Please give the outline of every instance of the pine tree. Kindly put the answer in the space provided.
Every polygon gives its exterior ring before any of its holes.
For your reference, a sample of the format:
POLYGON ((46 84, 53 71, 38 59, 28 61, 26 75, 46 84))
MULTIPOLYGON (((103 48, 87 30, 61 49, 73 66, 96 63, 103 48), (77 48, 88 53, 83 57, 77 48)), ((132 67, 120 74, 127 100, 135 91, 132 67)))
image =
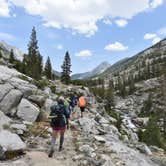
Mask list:
POLYGON ((105 92, 105 97, 106 103, 105 104, 105 108, 108 114, 110 114, 110 112, 111 112, 113 107, 115 106, 114 99, 114 91, 112 81, 109 82, 109 87, 108 88, 105 92))
POLYGON ((26 60, 27 74, 33 78, 37 80, 39 80, 41 78, 42 68, 42 57, 39 52, 38 47, 38 42, 37 40, 35 27, 33 27, 31 35, 29 44, 28 45, 28 54, 26 58, 25 58, 26 60))
POLYGON ((10 52, 9 61, 10 63, 14 63, 15 60, 14 55, 13 49, 12 48, 10 52))
POLYGON ((47 79, 52 79, 52 69, 51 62, 49 56, 48 57, 45 65, 44 74, 46 75, 47 79))
POLYGON ((151 116, 147 125, 146 130, 143 134, 142 139, 143 139, 142 141, 146 143, 148 145, 155 145, 159 147, 163 148, 165 147, 162 141, 161 137, 161 133, 159 128, 157 124, 157 117, 155 116, 151 116))
POLYGON ((119 95, 123 97, 123 98, 127 95, 126 88, 125 81, 120 78, 122 77, 118 77, 118 85, 119 95))
POLYGON ((70 71, 71 66, 71 62, 69 53, 67 52, 66 52, 63 64, 61 67, 62 69, 61 81, 66 84, 69 84, 70 82, 70 77, 71 69, 70 71))
POLYGON ((153 95, 149 94, 148 99, 144 101, 144 103, 140 113, 140 116, 144 117, 145 116, 150 116, 151 114, 152 100, 152 96, 153 95))
POLYGON ((2 53, 0 49, 0 58, 2 58, 2 53))
POLYGON ((133 93, 135 90, 135 84, 134 80, 133 75, 130 75, 129 80, 129 95, 133 94, 133 93))
POLYGON ((163 115, 162 119, 163 117, 163 125, 164 137, 166 141, 166 102, 165 104, 166 98, 166 70, 165 68, 162 80, 161 87, 163 97, 164 105, 164 110, 162 115, 163 115))

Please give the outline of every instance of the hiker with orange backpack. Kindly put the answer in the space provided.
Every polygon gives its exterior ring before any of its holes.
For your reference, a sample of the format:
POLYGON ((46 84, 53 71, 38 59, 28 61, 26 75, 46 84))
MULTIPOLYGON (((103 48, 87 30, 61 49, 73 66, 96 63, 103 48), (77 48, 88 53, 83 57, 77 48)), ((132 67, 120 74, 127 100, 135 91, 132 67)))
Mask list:
POLYGON ((85 99, 83 95, 82 94, 79 98, 79 102, 78 102, 80 109, 81 113, 81 117, 83 117, 83 114, 85 110, 86 104, 86 103, 85 99))

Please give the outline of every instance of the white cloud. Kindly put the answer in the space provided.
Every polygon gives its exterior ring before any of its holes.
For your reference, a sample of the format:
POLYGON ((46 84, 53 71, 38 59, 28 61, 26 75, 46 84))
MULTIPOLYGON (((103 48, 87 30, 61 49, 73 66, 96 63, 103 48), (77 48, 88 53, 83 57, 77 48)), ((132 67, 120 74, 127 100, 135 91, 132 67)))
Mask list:
POLYGON ((150 4, 151 8, 155 8, 161 5, 162 5, 164 0, 153 0, 150 4))
POLYGON ((156 37, 158 35, 154 34, 148 33, 144 35, 144 39, 152 39, 156 37))
POLYGON ((8 17, 10 16, 9 12, 10 14, 9 6, 11 5, 5 0, 0 0, 0 17, 8 17))
POLYGON ((75 56, 82 57, 87 57, 92 56, 92 52, 89 50, 83 50, 75 54, 75 56))
POLYGON ((44 25, 48 27, 61 28, 66 28, 77 33, 84 34, 88 36, 94 35, 98 29, 97 22, 103 20, 111 19, 110 22, 118 19, 129 20, 134 16, 140 13, 144 12, 148 10, 156 7, 162 4, 161 0, 152 0, 154 1, 146 0, 66 0, 10 0, 13 4, 17 6, 22 7, 26 10, 26 12, 32 15, 37 15, 41 16, 44 25))
POLYGON ((58 50, 62 50, 63 48, 64 47, 60 44, 58 44, 57 47, 58 50))
POLYGON ((0 40, 6 40, 11 41, 16 39, 15 36, 12 35, 7 33, 1 32, 0 33, 0 40))
POLYGON ((129 23, 127 21, 123 19, 118 19, 120 20, 115 20, 115 23, 120 27, 124 27, 129 23))
POLYGON ((152 44, 154 44, 158 43, 161 39, 160 37, 156 37, 152 40, 152 44))
POLYGON ((128 46, 124 46, 123 44, 119 42, 114 42, 116 43, 110 44, 104 47, 106 48, 103 49, 110 51, 124 51, 128 49, 128 46))

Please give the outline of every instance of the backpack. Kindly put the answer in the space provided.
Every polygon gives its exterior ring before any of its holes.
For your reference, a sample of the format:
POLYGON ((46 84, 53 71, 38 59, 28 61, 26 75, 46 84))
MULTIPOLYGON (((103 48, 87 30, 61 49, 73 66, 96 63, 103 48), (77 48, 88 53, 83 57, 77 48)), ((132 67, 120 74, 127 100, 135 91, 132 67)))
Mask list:
POLYGON ((86 103, 84 97, 83 96, 79 98, 79 107, 85 107, 86 103))
POLYGON ((77 98, 78 97, 73 97, 72 100, 72 105, 75 106, 76 106, 78 101, 77 98))
POLYGON ((50 116, 55 116, 55 117, 51 119, 51 124, 50 122, 51 127, 55 127, 54 126, 57 120, 61 118, 65 120, 66 122, 66 118, 64 114, 64 107, 59 105, 53 105, 50 107, 51 111, 50 116))
POLYGON ((67 115, 70 116, 70 105, 68 101, 66 100, 65 99, 64 104, 66 111, 67 115))

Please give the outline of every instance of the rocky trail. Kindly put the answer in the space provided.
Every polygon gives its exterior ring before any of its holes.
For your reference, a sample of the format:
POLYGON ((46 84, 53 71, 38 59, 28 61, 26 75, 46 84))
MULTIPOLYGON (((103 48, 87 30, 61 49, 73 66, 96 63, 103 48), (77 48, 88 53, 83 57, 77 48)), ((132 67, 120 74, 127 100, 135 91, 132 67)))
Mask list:
MULTIPOLYGON (((145 155, 134 148, 134 146, 125 144, 119 140, 118 135, 119 134, 116 128, 111 125, 107 125, 109 122, 105 119, 99 120, 109 129, 107 132, 102 129, 103 126, 99 123, 94 126, 93 122, 93 118, 94 114, 90 112, 86 112, 83 118, 79 118, 80 114, 78 107, 76 113, 73 119, 70 123, 70 129, 66 132, 64 145, 64 149, 62 152, 58 152, 58 146, 59 140, 57 140, 56 145, 55 152, 53 158, 48 158, 48 153, 49 145, 42 148, 41 143, 39 148, 30 149, 27 151, 25 156, 20 159, 13 161, 11 161, 0 163, 0 166, 51 166, 55 165, 60 166, 98 166, 102 165, 107 166, 124 166, 122 165, 131 166, 158 166, 151 160, 152 154, 149 156, 145 155), (99 127, 97 131, 96 127, 99 127)), ((93 106, 93 110, 97 109, 95 104, 93 106)), ((48 141, 47 139, 42 141, 48 141)), ((39 139, 36 143, 41 140, 39 139)))
MULTIPOLYGON (((162 149, 155 147, 149 147, 145 144, 138 141, 138 137, 135 131, 131 128, 131 126, 122 121, 121 127, 123 132, 120 133, 116 125, 117 120, 107 115, 102 104, 97 102, 94 95, 89 92, 88 88, 84 88, 75 86, 66 86, 57 81, 51 84, 56 85, 56 93, 52 93, 49 87, 45 87, 44 91, 40 89, 35 85, 33 84, 31 78, 26 77, 20 73, 13 69, 9 69, 8 67, 0 65, 0 91, 0 160, 7 156, 4 155, 9 152, 13 154, 18 150, 25 151, 26 154, 10 160, 0 161, 0 166, 78 166, 166 166, 166 157, 164 152, 162 149), (70 129, 66 133, 65 137, 64 150, 61 152, 56 151, 53 158, 48 158, 48 152, 50 145, 50 129, 41 122, 37 123, 36 120, 42 112, 49 114, 50 107, 56 100, 59 94, 64 94, 70 90, 71 91, 83 93, 88 102, 88 107, 83 118, 80 117, 80 112, 78 107, 75 116, 70 122, 70 129), (37 135, 44 130, 45 132, 40 135, 37 135)), ((116 109, 120 110, 125 107, 127 109, 134 104, 127 105, 126 102, 118 100, 119 105, 116 105, 116 109)), ((56 142, 56 148, 58 148, 59 139, 56 142)), ((130 117, 127 121, 130 122, 130 117)))

